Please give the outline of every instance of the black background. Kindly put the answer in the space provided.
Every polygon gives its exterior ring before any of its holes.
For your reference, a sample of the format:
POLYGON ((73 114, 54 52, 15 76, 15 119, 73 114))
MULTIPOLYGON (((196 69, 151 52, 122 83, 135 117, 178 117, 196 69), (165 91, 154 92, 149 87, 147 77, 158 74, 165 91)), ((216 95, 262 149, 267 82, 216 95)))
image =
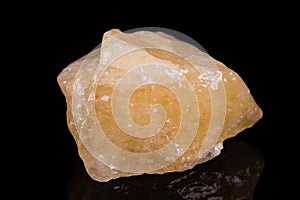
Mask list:
POLYGON ((288 63, 292 56, 286 54, 292 51, 284 46, 290 42, 289 37, 291 30, 286 18, 282 17, 281 11, 286 9, 280 6, 243 4, 227 9, 221 5, 179 7, 175 9, 169 7, 162 9, 159 4, 149 9, 145 3, 134 9, 128 10, 119 5, 121 12, 113 8, 113 4, 102 9, 96 5, 77 5, 75 10, 72 6, 52 5, 45 5, 34 11, 33 15, 25 19, 23 24, 28 25, 27 28, 17 28, 22 31, 22 37, 26 39, 26 47, 30 47, 30 52, 23 52, 29 54, 30 68, 27 72, 34 74, 33 79, 27 79, 32 89, 29 94, 39 98, 27 98, 38 112, 34 116, 38 128, 31 134, 34 138, 36 147, 26 143, 25 146, 30 146, 30 154, 33 159, 29 161, 31 165, 26 165, 28 169, 26 180, 32 180, 27 183, 21 183, 25 186, 30 186, 26 192, 39 199, 67 199, 66 186, 72 174, 74 161, 78 155, 75 143, 67 127, 65 115, 66 108, 65 99, 57 83, 56 78, 60 71, 70 63, 89 52, 100 43, 103 33, 113 28, 117 28, 123 31, 135 28, 148 27, 160 27, 172 29, 188 35, 204 47, 209 54, 235 71, 241 76, 264 113, 263 118, 250 129, 245 130, 237 136, 241 140, 246 141, 262 153, 264 157, 265 166, 256 190, 255 199, 286 198, 296 192, 292 183, 297 182, 295 170, 295 157, 290 156, 296 151, 297 146, 292 145, 296 132, 289 124, 293 124, 297 117, 291 117, 290 113, 297 116, 296 108, 292 110, 287 107, 285 103, 293 104, 297 90, 293 90, 288 86, 295 85, 295 79, 288 79, 295 73, 288 63))

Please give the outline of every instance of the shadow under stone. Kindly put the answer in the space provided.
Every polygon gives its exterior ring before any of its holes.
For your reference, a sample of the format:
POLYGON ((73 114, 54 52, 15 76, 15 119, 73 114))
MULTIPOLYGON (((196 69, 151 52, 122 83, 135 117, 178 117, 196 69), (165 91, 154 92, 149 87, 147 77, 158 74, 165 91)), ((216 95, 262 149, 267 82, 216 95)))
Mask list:
POLYGON ((161 200, 177 200, 184 199, 193 200, 197 199, 214 200, 250 200, 254 198, 254 193, 261 174, 264 167, 264 159, 261 153, 247 143, 229 139, 223 143, 224 147, 220 155, 209 161, 198 165, 192 169, 182 172, 167 173, 162 175, 144 175, 120 178, 109 181, 104 183, 98 182, 90 178, 86 171, 82 162, 79 157, 76 161, 75 170, 71 178, 67 187, 67 193, 70 200, 99 200, 128 199, 133 200, 138 199, 146 200, 150 199, 161 200))

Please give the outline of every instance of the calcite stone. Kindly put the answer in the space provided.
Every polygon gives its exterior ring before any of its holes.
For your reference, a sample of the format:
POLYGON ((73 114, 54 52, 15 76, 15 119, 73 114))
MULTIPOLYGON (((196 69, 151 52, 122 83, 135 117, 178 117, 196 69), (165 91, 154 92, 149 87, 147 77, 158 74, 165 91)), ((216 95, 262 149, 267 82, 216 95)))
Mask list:
POLYGON ((262 111, 255 101, 246 85, 238 74, 206 53, 189 44, 163 32, 139 31, 132 33, 124 33, 117 29, 112 29, 104 34, 100 46, 67 66, 57 77, 59 85, 66 98, 67 108, 67 124, 77 144, 79 154, 89 175, 97 181, 104 182, 121 177, 145 174, 163 174, 167 172, 178 172, 190 169, 219 155, 223 147, 223 141, 254 125, 262 116, 262 111))

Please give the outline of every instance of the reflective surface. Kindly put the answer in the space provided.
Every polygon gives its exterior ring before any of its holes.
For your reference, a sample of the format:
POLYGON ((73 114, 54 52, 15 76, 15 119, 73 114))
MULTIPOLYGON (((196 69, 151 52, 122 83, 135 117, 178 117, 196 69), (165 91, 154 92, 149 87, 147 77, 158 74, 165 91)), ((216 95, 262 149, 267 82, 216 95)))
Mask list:
POLYGON ((207 199, 211 200, 236 199, 242 200, 255 199, 255 190, 264 166, 264 159, 261 153, 247 143, 231 139, 224 142, 224 148, 219 156, 212 160, 197 166, 190 170, 176 173, 169 173, 162 175, 148 175, 120 178, 104 183, 97 182, 91 179, 86 172, 82 162, 79 157, 76 161, 75 170, 66 188, 69 200, 120 199, 156 199, 173 200, 186 199, 190 200, 195 199, 207 199))

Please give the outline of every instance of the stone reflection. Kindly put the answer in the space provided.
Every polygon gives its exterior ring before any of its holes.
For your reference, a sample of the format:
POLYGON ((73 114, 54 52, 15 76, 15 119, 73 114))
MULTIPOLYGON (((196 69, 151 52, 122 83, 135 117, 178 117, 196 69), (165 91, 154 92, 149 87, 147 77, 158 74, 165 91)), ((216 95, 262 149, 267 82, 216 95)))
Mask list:
POLYGON ((264 166, 264 159, 260 152, 259 152, 247 143, 235 140, 227 140, 224 144, 224 148, 219 156, 210 161, 197 166, 192 169, 183 172, 169 173, 162 175, 146 175, 120 178, 104 183, 97 182, 91 179, 86 172, 84 166, 79 158, 72 176, 67 188, 68 196, 70 200, 79 200, 134 199, 150 200, 151 199, 176 200, 185 199, 192 200, 196 199, 219 200, 237 199, 242 200, 247 200, 254 199, 254 194, 256 186, 258 182, 264 166))

